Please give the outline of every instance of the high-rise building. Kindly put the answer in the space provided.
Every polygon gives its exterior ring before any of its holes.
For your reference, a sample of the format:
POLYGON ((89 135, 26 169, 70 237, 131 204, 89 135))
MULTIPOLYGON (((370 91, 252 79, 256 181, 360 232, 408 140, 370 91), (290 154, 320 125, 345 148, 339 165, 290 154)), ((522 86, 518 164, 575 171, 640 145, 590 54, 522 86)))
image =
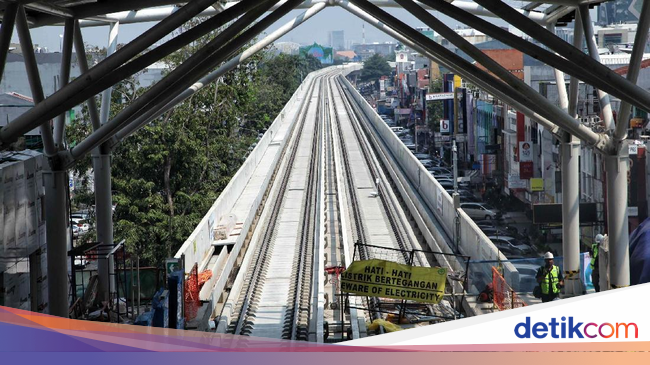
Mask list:
POLYGON ((345 38, 343 29, 338 31, 331 31, 329 34, 329 42, 331 47, 336 50, 344 50, 346 49, 345 44, 345 38))
POLYGON ((618 0, 616 1, 612 1, 599 4, 598 11, 598 23, 601 25, 605 25, 632 22, 638 22, 643 2, 643 0, 618 0))

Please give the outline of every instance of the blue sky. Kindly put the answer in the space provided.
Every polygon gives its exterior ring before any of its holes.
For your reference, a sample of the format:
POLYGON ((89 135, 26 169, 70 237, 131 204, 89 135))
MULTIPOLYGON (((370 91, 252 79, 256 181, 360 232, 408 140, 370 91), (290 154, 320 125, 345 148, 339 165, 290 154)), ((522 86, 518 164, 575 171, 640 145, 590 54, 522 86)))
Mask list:
MULTIPOLYGON (((304 44, 316 42, 326 45, 328 44, 328 32, 334 30, 344 30, 346 41, 361 42, 362 38, 362 21, 342 8, 335 7, 325 9, 307 22, 285 36, 280 41, 291 41, 304 44)), ((63 33, 63 27, 43 27, 32 30, 33 42, 42 47, 47 47, 50 52, 59 52, 61 39, 59 35, 63 33)), ((106 46, 108 35, 108 26, 83 28, 84 42, 102 47, 106 46)), ((135 38, 156 23, 124 24, 120 26, 119 43, 125 43, 135 38)), ((366 42, 383 42, 392 39, 370 25, 365 24, 366 42)), ((399 9, 388 9, 388 12, 396 16, 412 26, 423 26, 423 24, 406 11, 399 9)), ((270 28, 271 32, 303 11, 293 11, 270 28)), ((459 23, 445 16, 441 17, 447 24, 455 28, 459 23)), ((504 21, 492 19, 496 23, 505 25, 504 21)), ((14 42, 19 41, 14 33, 14 42)), ((435 15, 439 15, 436 11, 435 15)))

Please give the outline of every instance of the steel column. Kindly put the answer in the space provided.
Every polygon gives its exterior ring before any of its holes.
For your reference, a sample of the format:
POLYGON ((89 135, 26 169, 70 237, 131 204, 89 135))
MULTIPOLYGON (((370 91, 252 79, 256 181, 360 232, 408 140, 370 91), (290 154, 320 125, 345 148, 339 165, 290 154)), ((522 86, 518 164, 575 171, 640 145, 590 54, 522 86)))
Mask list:
MULTIPOLYGON (((434 9, 492 37, 528 55, 568 74, 595 86, 617 96, 623 100, 635 101, 633 99, 629 99, 627 95, 622 93, 603 78, 601 73, 570 61, 554 53, 511 33, 496 25, 462 10, 451 4, 444 1, 430 0, 420 0, 421 3, 434 9)), ((582 29, 576 29, 575 31, 582 34, 582 29)))
MULTIPOLYGON (((102 125, 108 121, 110 109, 111 100, 112 86, 103 91, 101 100, 100 121, 102 125)), ((115 53, 117 48, 117 39, 119 31, 119 22, 115 22, 110 24, 109 29, 109 35, 107 53, 107 57, 109 57, 115 53)))
MULTIPOLYGON (((71 62, 74 32, 74 19, 66 19, 65 23, 64 34, 62 49, 62 55, 60 75, 60 84, 59 89, 65 87, 69 81, 71 69, 71 62)), ((59 150, 63 149, 63 141, 64 137, 66 113, 59 115, 54 125, 54 143, 59 150)))
MULTIPOLYGON (((44 100, 44 95, 32 41, 25 13, 23 7, 19 5, 17 17, 16 26, 22 50, 33 100, 36 105, 44 100)), ((48 157, 56 154, 51 127, 49 122, 39 124, 45 153, 48 157)), ((10 122, 5 128, 9 127, 10 122)))
MULTIPOLYGON (((554 67, 554 75, 556 80, 556 84, 558 91, 558 95, 560 107, 563 111, 568 112, 569 103, 568 96, 566 88, 565 77, 564 73, 560 70, 554 67)), ((546 28, 555 35, 555 25, 550 24, 546 28)))
MULTIPOLYGON (((110 246, 104 246, 104 251, 110 251, 113 246, 113 229, 111 169, 111 158, 110 154, 101 154, 93 153, 93 160, 95 192, 95 200, 97 224, 97 241, 110 246)), ((115 288, 113 277, 114 269, 114 260, 112 255, 108 258, 98 259, 99 290, 98 294, 99 300, 109 300, 109 288, 115 288)))
MULTIPOLYGON (((577 118, 577 105, 579 97, 579 81, 575 76, 571 76, 570 80, 569 93, 569 101, 568 112, 571 117, 577 118)), ((582 49, 583 30, 582 23, 580 17, 576 17, 574 25, 574 38, 573 43, 574 47, 578 49, 582 49)))
POLYGON ((584 286, 579 274, 580 270, 580 252, 579 193, 580 169, 579 162, 581 147, 580 141, 567 133, 564 134, 561 146, 562 188, 562 212, 563 258, 565 282, 565 289, 564 294, 568 297, 580 295, 584 292, 584 286))
MULTIPOLYGON (((600 57, 598 51, 598 47, 596 43, 593 28, 593 26, 589 12, 589 7, 587 6, 580 5, 578 11, 579 12, 583 27, 585 39, 590 56, 600 64, 600 57)), ((601 89, 597 89, 599 99, 604 123, 606 129, 610 130, 614 129, 613 115, 609 95, 601 89)))
MULTIPOLYGON (((41 135, 43 142, 45 154, 49 158, 44 170, 45 208, 48 273, 48 300, 51 315, 64 317, 68 317, 69 306, 68 291, 68 261, 67 257, 68 245, 68 228, 67 193, 68 177, 67 172, 58 166, 57 159, 53 157, 56 153, 50 123, 46 122, 40 126, 41 135)), ((35 104, 41 102, 44 98, 42 87, 27 21, 23 7, 19 5, 16 25, 19 36, 31 89, 35 104)))
MULTIPOLYGON (((607 221, 609 241, 609 261, 610 263, 609 272, 611 288, 630 286, 629 258, 629 238, 628 215, 627 207, 628 205, 628 188, 629 154, 627 143, 621 143, 617 154, 605 156, 605 166, 607 177, 607 221)), ((609 288, 601 288, 601 290, 605 290, 609 288)))
POLYGON ((11 41, 12 35, 17 13, 18 7, 15 3, 7 3, 5 6, 2 22, 2 25, 0 29, 0 81, 2 81, 5 66, 8 52, 11 41))
MULTIPOLYGON (((642 8, 637 27, 634 44, 628 69, 627 78, 630 82, 636 83, 637 81, 644 52, 648 36, 648 30, 650 26, 650 1, 643 1, 642 8)), ((629 129, 629 119, 631 111, 631 104, 622 100, 619 111, 614 140, 619 142, 626 138, 628 127, 629 129)))
MULTIPOLYGON (((118 51, 111 57, 105 59, 86 73, 72 81, 68 85, 51 96, 44 102, 40 103, 4 127, 0 132, 0 148, 12 142, 20 136, 51 118, 87 99, 89 94, 95 94, 85 89, 95 84, 108 73, 119 67, 189 20, 214 3, 214 0, 194 0, 163 20, 118 51)), ((240 7, 232 7, 240 10, 249 6, 256 6, 255 1, 250 0, 240 7)), ((112 80, 107 87, 121 80, 112 80)), ((229 14, 236 16, 238 12, 234 11, 229 14)), ((147 66, 143 65, 138 70, 147 66)), ((28 23, 25 18, 24 23, 28 23)))
POLYGON ((45 209, 47 252, 47 269, 49 314, 65 318, 69 317, 68 268, 68 227, 67 194, 68 175, 66 171, 53 171, 49 164, 45 164, 43 173, 45 192, 45 209))
MULTIPOLYGON (((83 41, 83 37, 79 25, 78 20, 75 20, 74 23, 75 28, 74 43, 77 59, 81 74, 85 74, 88 70, 88 62, 86 57, 85 46, 83 41)), ((86 101, 93 130, 98 130, 101 126, 97 105, 96 104, 95 95, 91 95, 86 101)))
MULTIPOLYGON (((517 92, 521 94, 539 107, 541 114, 553 121, 562 128, 570 131, 588 143, 601 149, 604 145, 605 136, 600 136, 589 129, 583 128, 581 124, 530 87, 507 70, 502 66, 437 19, 414 3, 407 0, 395 0, 413 15, 439 33, 449 41, 454 44, 508 84, 517 92)), ((426 37, 422 36, 425 46, 440 49, 439 53, 451 53, 450 51, 434 42, 426 37)), ((375 8, 365 0, 354 0, 358 5, 367 11, 384 12, 380 9, 375 8)), ((407 31, 413 31, 409 26, 407 31)))
POLYGON ((423 47, 421 43, 417 43, 390 28, 386 23, 375 18, 347 0, 338 0, 337 4, 361 19, 369 23, 390 36, 416 50, 430 59, 442 64, 454 71, 458 73, 464 72, 467 79, 481 88, 505 101, 509 105, 515 108, 527 116, 551 131, 553 135, 558 136, 559 128, 543 116, 532 109, 538 107, 506 86, 505 84, 471 65, 466 65, 462 57, 458 63, 444 61, 437 55, 432 53, 423 47), (479 75, 481 75, 491 81, 484 81, 479 75))
POLYGON ((600 74, 602 79, 618 89, 630 99, 634 99, 634 105, 650 110, 650 93, 626 79, 617 74, 607 67, 598 62, 574 47, 527 18, 508 5, 499 0, 475 0, 475 2, 481 5, 527 34, 534 38, 568 60, 585 68, 589 68, 594 74, 600 74))
MULTIPOLYGON (((111 170, 111 152, 109 146, 101 146, 93 150, 93 168, 95 188, 95 200, 97 228, 97 240, 111 249, 114 245, 113 234, 112 193, 111 170)), ((111 254, 108 258, 98 260, 99 292, 99 296, 100 300, 110 300, 110 288, 115 288, 114 275, 114 258, 111 254)), ((112 86, 102 92, 102 100, 100 114, 100 124, 103 125, 108 121, 111 105, 111 100, 112 86)), ((109 29, 109 35, 107 53, 107 58, 114 54, 117 48, 117 41, 119 30, 119 23, 111 23, 109 29)))
POLYGON ((223 75, 236 67, 243 62, 287 33, 306 21, 326 7, 326 3, 317 3, 310 8, 275 31, 254 45, 250 47, 236 57, 231 59, 217 69, 194 84, 184 91, 170 102, 163 105, 160 105, 139 117, 133 122, 116 133, 116 138, 118 142, 127 137, 143 126, 170 110, 207 85, 213 82, 223 75))
POLYGON ((70 163, 82 156, 93 148, 109 139, 123 127, 132 122, 158 104, 163 105, 167 103, 203 76, 219 63, 230 57, 249 41, 271 24, 290 11, 302 1, 299 0, 290 0, 277 10, 259 21, 225 46, 221 45, 226 41, 231 39, 272 6, 273 2, 268 2, 248 12, 173 71, 120 113, 113 119, 74 148, 64 158, 70 163))
MULTIPOLYGON (((562 235, 563 263, 565 282, 564 296, 569 297, 583 294, 584 286, 580 277, 580 240, 579 207, 580 198, 579 186, 580 178, 579 159, 581 148, 580 141, 568 133, 563 132, 561 140, 562 194, 562 235)), ((564 72, 554 68, 560 107, 568 113, 570 103, 567 93, 564 72)), ((547 25, 548 31, 555 33, 555 25, 547 25)), ((569 114, 574 118, 573 114, 569 114)))

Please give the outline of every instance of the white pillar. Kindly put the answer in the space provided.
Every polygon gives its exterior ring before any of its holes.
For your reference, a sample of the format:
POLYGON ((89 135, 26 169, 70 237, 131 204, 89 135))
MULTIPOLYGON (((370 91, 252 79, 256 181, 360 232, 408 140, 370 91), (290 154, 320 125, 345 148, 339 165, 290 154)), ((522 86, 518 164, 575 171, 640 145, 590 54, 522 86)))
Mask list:
MULTIPOLYGON (((628 204, 628 182, 629 160, 629 152, 627 143, 621 143, 618 152, 614 155, 609 155, 605 156, 605 165, 607 176, 607 218, 609 245, 609 275, 611 288, 625 287, 630 285, 629 258, 629 239, 628 216, 627 206, 628 204)), ((606 290, 610 288, 601 288, 601 290, 606 290)))
POLYGON ((562 220, 563 246, 563 262, 565 281, 564 295, 568 297, 580 295, 584 292, 584 285, 581 279, 580 272, 580 248, 579 197, 579 179, 580 171, 579 160, 581 144, 577 138, 565 133, 561 145, 562 185, 562 220))

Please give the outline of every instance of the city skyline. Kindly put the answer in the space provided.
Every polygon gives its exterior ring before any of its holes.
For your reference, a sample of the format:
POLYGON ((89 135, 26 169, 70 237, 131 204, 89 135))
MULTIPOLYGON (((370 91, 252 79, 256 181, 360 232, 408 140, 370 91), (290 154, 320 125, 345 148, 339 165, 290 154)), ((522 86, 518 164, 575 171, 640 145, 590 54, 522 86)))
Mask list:
MULTIPOLYGON (((277 42, 294 42, 302 44, 311 44, 315 42, 321 44, 329 44, 329 35, 331 31, 343 31, 345 35, 346 47, 356 43, 362 43, 362 29, 365 22, 365 38, 367 43, 393 41, 395 40, 386 34, 339 7, 331 7, 325 9, 295 30, 280 38, 277 42)), ((60 36, 63 32, 63 26, 49 26, 40 28, 32 29, 32 37, 33 43, 46 48, 51 52, 59 52, 61 44, 60 36)), ((94 46, 105 47, 108 39, 108 24, 107 26, 91 27, 82 28, 85 43, 94 46)), ((121 24, 118 43, 126 43, 132 40, 157 23, 155 22, 134 24, 121 24)), ((426 26, 406 11, 401 9, 386 9, 387 12, 414 27, 421 27, 426 26)), ((266 34, 277 29, 282 25, 300 14, 303 10, 294 10, 267 29, 266 34)), ((432 13, 454 28, 462 24, 450 18, 437 12, 432 13)), ((15 31, 11 41, 18 44, 18 38, 15 31)), ((507 24, 501 20, 492 18, 493 22, 500 24, 507 24)))

